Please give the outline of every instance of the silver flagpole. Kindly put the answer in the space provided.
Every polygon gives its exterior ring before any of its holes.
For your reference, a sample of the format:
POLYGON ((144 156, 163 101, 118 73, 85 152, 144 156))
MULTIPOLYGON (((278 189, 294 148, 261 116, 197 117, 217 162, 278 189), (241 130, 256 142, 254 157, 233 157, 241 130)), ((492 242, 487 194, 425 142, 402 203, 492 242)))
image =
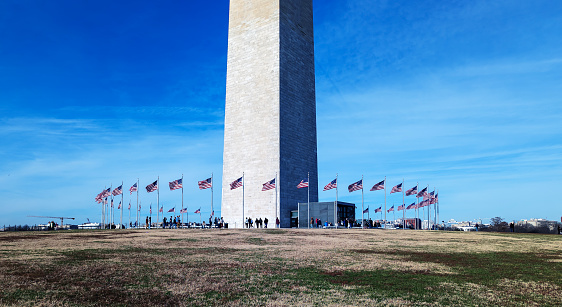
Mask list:
MULTIPOLYGON (((213 190, 213 186, 211 184, 211 214, 212 214, 211 218, 214 214, 215 216, 215 209, 213 209, 213 194, 214 194, 213 190)), ((211 183, 213 180, 213 173, 211 173, 211 183)))
POLYGON ((308 184, 307 188, 308 192, 308 198, 307 202, 308 216, 307 223, 309 223, 309 227, 307 228, 310 228, 310 201, 309 197, 310 193, 309 194, 310 184, 309 177, 309 173, 308 171, 307 178, 308 184))
POLYGON ((138 198, 139 192, 139 187, 140 183, 139 182, 139 178, 137 178, 137 199, 136 216, 136 227, 138 230, 139 226, 139 214, 140 216, 139 207, 139 196, 138 198))
MULTIPOLYGON (((430 230, 430 206, 428 206, 428 217, 427 230, 430 230)), ((429 191, 429 185, 427 185, 427 192, 429 191)), ((428 194, 428 201, 429 199, 429 193, 426 194, 428 194)))
MULTIPOLYGON (((157 182, 157 204, 158 210, 160 206, 159 205, 159 185, 160 187, 159 181, 159 177, 158 175, 157 182)), ((156 223, 160 222, 158 220, 158 214, 157 217, 157 221, 156 223)), ((158 211, 159 213, 159 210, 158 211)))
POLYGON ((384 229, 386 229, 386 176, 384 176, 384 229))
POLYGON ((121 205, 121 210, 120 223, 120 227, 122 227, 123 223, 123 215, 124 205, 123 201, 124 202, 123 185, 123 181, 122 180, 121 191, 122 198, 121 205))
POLYGON ((336 174, 336 199, 334 211, 334 217, 335 217, 334 221, 334 225, 337 230, 338 226, 337 210, 338 206, 338 174, 336 174))
POLYGON ((363 187, 364 183, 363 180, 364 182, 364 177, 362 174, 362 178, 361 182, 362 190, 361 188, 362 192, 362 229, 364 229, 364 191, 363 187))
POLYGON ((184 209, 183 211, 184 207, 184 195, 183 180, 184 176, 182 173, 182 212, 181 210, 182 214, 182 219, 185 223, 184 217, 184 213, 183 215, 184 209))
POLYGON ((418 193, 416 193, 416 207, 414 212, 415 220, 415 230, 419 229, 416 227, 418 226, 417 223, 419 211, 418 204, 419 206, 419 199, 417 194, 419 193, 419 182, 417 183, 418 189, 418 193))
POLYGON ((242 176, 243 185, 243 189, 242 206, 242 211, 243 215, 242 224, 241 224, 243 229, 244 228, 245 222, 245 214, 244 201, 245 179, 245 175, 243 171, 243 178, 242 176))
POLYGON ((278 210, 278 194, 277 196, 278 191, 277 187, 279 183, 277 177, 278 177, 278 173, 276 171, 275 182, 275 218, 276 216, 275 223, 275 228, 277 228, 278 210))
POLYGON ((402 222, 403 230, 405 230, 405 199, 405 194, 404 177, 403 180, 402 187, 403 201, 403 205, 402 203, 403 209, 403 217, 402 222))

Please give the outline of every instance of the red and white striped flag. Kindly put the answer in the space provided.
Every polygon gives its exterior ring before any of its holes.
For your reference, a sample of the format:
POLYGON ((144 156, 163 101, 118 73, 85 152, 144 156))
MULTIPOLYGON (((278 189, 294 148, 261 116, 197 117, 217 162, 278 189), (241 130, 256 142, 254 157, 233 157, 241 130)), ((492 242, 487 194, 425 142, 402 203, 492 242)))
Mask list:
POLYGON ((180 179, 170 182, 169 183, 170 190, 174 190, 178 189, 183 188, 182 181, 182 179, 180 179))
POLYGON ((308 178, 304 178, 306 179, 302 179, 301 181, 297 186, 297 188, 302 188, 309 187, 309 185, 308 178))
POLYGON ((416 186, 406 191, 405 194, 407 196, 409 196, 417 194, 417 190, 418 186, 416 184, 416 186))
POLYGON ((138 190, 137 185, 137 183, 136 183, 132 186, 131 186, 130 190, 129 188, 130 194, 131 194, 136 191, 138 190))
POLYGON ((371 191, 381 190, 385 189, 385 180, 382 181, 374 185, 370 190, 371 191))
POLYGON ((198 181, 198 185, 200 190, 201 190, 213 187, 212 186, 212 178, 208 178, 208 179, 200 181, 198 181))
POLYGON ((243 177, 241 177, 231 183, 230 185, 230 189, 232 190, 243 186, 243 177))
POLYGON ((332 189, 337 188, 337 178, 336 178, 324 187, 323 191, 326 191, 332 189))
POLYGON ((121 195, 122 193, 122 185, 118 187, 113 190, 112 195, 117 196, 117 195, 121 195))
POLYGON ((350 193, 354 191, 362 190, 363 189, 363 185, 362 180, 360 180, 348 186, 348 190, 350 193))
POLYGON ((401 192, 402 190, 402 183, 399 184, 393 187, 390 193, 390 194, 398 192, 401 192))
POLYGON ((263 184, 262 191, 266 191, 268 190, 275 189, 276 185, 275 178, 263 184))
POLYGON ((146 186, 146 189, 148 193, 155 191, 158 189, 158 181, 154 181, 154 182, 146 186))

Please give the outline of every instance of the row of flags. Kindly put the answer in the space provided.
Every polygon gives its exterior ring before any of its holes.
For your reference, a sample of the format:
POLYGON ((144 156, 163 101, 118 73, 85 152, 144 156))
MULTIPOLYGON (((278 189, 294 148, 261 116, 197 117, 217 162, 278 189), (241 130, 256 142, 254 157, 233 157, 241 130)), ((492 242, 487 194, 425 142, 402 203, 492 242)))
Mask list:
MULTIPOLYGON (((276 187, 276 178, 273 179, 263 184, 262 191, 266 191, 268 190, 275 189, 276 187)), ((232 182, 230 185, 230 189, 233 190, 243 186, 243 178, 245 177, 240 177, 232 182)), ((297 188, 304 188, 309 186, 309 182, 308 178, 304 178, 297 186, 297 188)))
MULTIPOLYGON (((115 196, 121 195, 123 192, 123 185, 121 185, 113 190, 112 192, 110 188, 105 189, 95 197, 95 202, 102 203, 103 199, 108 197, 112 195, 115 196)), ((169 182, 169 187, 171 191, 183 188, 183 178, 169 182)), ((199 189, 201 190, 205 189, 212 188, 212 177, 198 182, 199 189)), ((147 193, 150 193, 158 190, 158 179, 152 183, 146 186, 147 193)), ((129 188, 130 194, 138 191, 138 183, 136 183, 129 188)))
MULTIPOLYGON (((417 198, 424 197, 424 201, 429 198, 433 199, 431 204, 437 203, 437 195, 434 191, 430 193, 427 192, 427 187, 418 192, 418 184, 412 188, 404 192, 406 196, 416 195, 417 198)), ((349 193, 363 189, 363 179, 362 179, 348 186, 349 193)), ((275 178, 263 184, 262 191, 270 190, 276 188, 276 180, 275 178)), ((243 186, 243 176, 230 183, 230 189, 232 190, 243 186)), ((384 190, 386 185, 386 179, 379 182, 372 187, 370 191, 384 190)), ((337 188, 337 178, 326 185, 322 191, 325 191, 337 188)), ((391 188, 390 194, 402 192, 403 182, 391 188)), ((309 186, 309 182, 308 178, 305 178, 295 187, 300 188, 304 188, 309 186)), ((405 209, 399 207, 399 211, 405 209)), ((410 209, 408 205, 406 209, 410 209)), ((428 206, 431 203, 427 203, 428 206)))
MULTIPOLYGON (((438 202, 438 198, 437 194, 434 196, 427 196, 429 197, 418 204, 415 203, 415 202, 407 206, 407 208, 405 204, 397 206, 397 211, 398 211, 423 208, 432 204, 436 204, 438 202)), ((374 210, 375 214, 376 213, 382 212, 382 206, 374 210)), ((387 213, 395 211, 394 205, 388 209, 387 213)), ((363 211, 363 213, 367 213, 369 212, 369 208, 368 208, 363 211)))

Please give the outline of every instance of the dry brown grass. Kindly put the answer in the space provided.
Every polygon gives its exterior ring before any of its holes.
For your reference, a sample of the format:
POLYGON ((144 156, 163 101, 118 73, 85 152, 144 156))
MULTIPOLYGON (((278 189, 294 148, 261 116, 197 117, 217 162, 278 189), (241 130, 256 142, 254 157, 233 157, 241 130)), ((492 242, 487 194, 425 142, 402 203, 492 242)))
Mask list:
POLYGON ((513 268, 521 269, 520 258, 539 268, 561 271, 562 240, 557 236, 477 233, 382 230, 119 230, 113 231, 96 231, 21 233, 0 233, 0 305, 54 306, 81 305, 149 305, 172 306, 195 305, 230 305, 234 306, 339 305, 397 306, 422 305, 501 305, 502 300, 516 305, 551 304, 562 301, 561 280, 551 280, 562 275, 533 275, 531 270, 522 275, 510 272, 513 268), (489 261, 497 261, 498 268, 493 266, 489 261), (487 279, 479 274, 490 275, 487 279))

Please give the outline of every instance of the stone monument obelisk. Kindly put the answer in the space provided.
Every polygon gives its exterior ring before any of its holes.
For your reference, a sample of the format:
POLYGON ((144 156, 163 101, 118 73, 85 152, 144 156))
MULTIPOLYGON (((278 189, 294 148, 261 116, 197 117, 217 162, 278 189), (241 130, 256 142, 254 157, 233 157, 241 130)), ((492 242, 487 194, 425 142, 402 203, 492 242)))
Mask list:
POLYGON ((281 227, 290 227, 290 210, 296 210, 299 202, 307 202, 307 188, 297 189, 297 185, 310 174, 309 189, 311 202, 318 201, 317 148, 313 18, 313 0, 231 0, 230 4, 224 141, 222 199, 221 214, 230 227, 242 228, 246 217, 268 219, 270 228, 274 227, 276 216, 280 219, 281 227), (277 177, 275 190, 262 191, 262 184, 277 177), (244 187, 230 190, 230 184, 244 174, 244 187))

